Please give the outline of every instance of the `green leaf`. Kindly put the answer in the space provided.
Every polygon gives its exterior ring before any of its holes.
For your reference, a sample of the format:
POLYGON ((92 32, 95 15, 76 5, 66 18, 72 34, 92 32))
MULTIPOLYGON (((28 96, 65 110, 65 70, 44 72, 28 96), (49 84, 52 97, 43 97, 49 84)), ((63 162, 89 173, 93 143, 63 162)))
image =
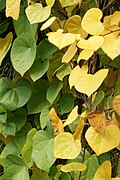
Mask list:
POLYGON ((33 37, 34 37, 37 30, 38 24, 35 24, 31 25, 27 18, 26 14, 25 13, 24 7, 21 6, 19 18, 17 21, 13 20, 14 28, 17 35, 18 36, 22 33, 24 32, 30 34, 28 35, 33 35, 33 37))
POLYGON ((59 80, 63 81, 63 78, 71 73, 71 69, 70 64, 63 64, 63 65, 59 67, 56 71, 57 71, 56 75, 59 80))
POLYGON ((6 135, 10 135, 15 136, 16 128, 15 124, 11 122, 12 123, 6 123, 4 127, 3 128, 3 133, 6 135))
POLYGON ((49 67, 49 61, 47 59, 42 62, 42 61, 39 60, 41 59, 36 58, 34 63, 30 69, 29 71, 30 77, 31 77, 33 81, 35 81, 41 78, 47 71, 49 67))
POLYGON ((86 170, 82 172, 81 176, 81 180, 93 180, 94 175, 96 171, 99 166, 97 158, 95 154, 93 155, 88 159, 84 162, 87 166, 87 169, 86 170))
POLYGON ((6 123, 7 115, 6 109, 0 105, 0 123, 6 123))
POLYGON ((44 129, 47 125, 48 121, 50 121, 49 112, 49 107, 47 106, 45 106, 41 112, 40 117, 40 124, 42 129, 44 129))
POLYGON ((63 86, 63 83, 59 81, 55 80, 53 81, 52 81, 47 91, 46 97, 48 101, 52 104, 58 95, 63 86))
POLYGON ((18 72, 23 76, 26 71, 31 67, 35 59, 36 51, 36 42, 32 35, 28 33, 23 33, 20 35, 14 40, 11 52, 11 59, 14 69, 18 72))
POLYGON ((16 132, 18 132, 24 125, 27 119, 27 113, 25 109, 21 108, 22 109, 19 109, 13 113, 10 113, 8 114, 7 123, 9 122, 10 123, 11 122, 15 124, 16 128, 16 132))
POLYGON ((31 88, 28 80, 24 79, 25 78, 21 78, 15 83, 17 84, 13 85, 11 80, 9 78, 5 77, 4 77, 0 79, 0 104, 8 110, 12 111, 21 107, 25 105, 29 99, 31 95, 31 88))
POLYGON ((33 142, 32 139, 35 134, 35 133, 38 131, 34 128, 30 130, 27 135, 26 141, 23 147, 21 152, 23 156, 25 159, 26 163, 29 163, 31 159, 32 149, 33 142))
POLYGON ((26 8, 26 13, 27 17, 31 24, 36 23, 43 22, 44 21, 50 16, 51 10, 50 6, 43 7, 41 3, 35 3, 31 5, 26 8))
POLYGON ((19 149, 18 148, 14 142, 11 142, 7 144, 3 150, 0 156, 0 163, 3 162, 1 163, 5 162, 3 161, 6 157, 7 156, 10 154, 19 155, 20 153, 19 149))
POLYGON ((59 180, 71 180, 71 177, 69 173, 63 173, 59 176, 59 180))
POLYGON ((100 104, 103 99, 105 94, 104 91, 100 90, 101 91, 98 91, 96 95, 92 105, 93 106, 93 110, 94 109, 100 104))
POLYGON ((40 42, 37 48, 37 56, 41 59, 45 59, 49 57, 51 55, 55 53, 58 49, 57 47, 52 44, 46 39, 45 39, 41 41, 40 42))
POLYGON ((59 101, 60 107, 59 106, 61 113, 62 114, 67 113, 71 111, 73 109, 74 105, 74 98, 72 94, 70 93, 67 93, 63 94, 59 101))
POLYGON ((27 122, 20 131, 16 133, 15 138, 15 142, 20 151, 21 151, 26 141, 26 138, 28 133, 32 128, 30 124, 30 123, 27 122))
POLYGON ((46 94, 48 86, 48 82, 44 80, 40 79, 41 80, 36 81, 33 86, 32 93, 32 95, 27 105, 29 115, 30 114, 35 114, 41 112, 44 107, 49 104, 47 100, 46 99, 46 94))
POLYGON ((0 0, 0 11, 4 9, 6 5, 6 0, 0 0))
POLYGON ((49 177, 47 172, 43 172, 42 170, 38 169, 36 169, 33 173, 31 177, 31 180, 51 180, 50 177, 49 177))
POLYGON ((39 168, 47 172, 49 172, 49 170, 52 165, 55 161, 54 154, 54 143, 53 139, 49 134, 42 130, 39 131, 34 135, 33 140, 33 150, 32 155, 33 159, 37 166, 39 168))
POLYGON ((8 155, 5 160, 4 166, 5 176, 7 180, 17 180, 21 179, 25 180, 29 180, 29 176, 27 167, 26 167, 24 162, 23 159, 15 155, 11 154, 12 155, 8 155))

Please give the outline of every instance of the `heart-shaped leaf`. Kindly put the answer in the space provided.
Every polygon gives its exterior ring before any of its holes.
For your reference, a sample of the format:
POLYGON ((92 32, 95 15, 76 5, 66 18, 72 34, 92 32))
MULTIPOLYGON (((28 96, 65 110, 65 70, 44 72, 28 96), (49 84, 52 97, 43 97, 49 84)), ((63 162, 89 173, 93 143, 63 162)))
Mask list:
POLYGON ((109 180, 113 179, 111 177, 111 170, 112 166, 111 168, 111 162, 107 160, 108 161, 104 161, 102 164, 97 170, 94 176, 93 180, 101 179, 106 180, 111 179, 109 180))
POLYGON ((33 140, 33 147, 32 156, 34 161, 39 168, 48 172, 50 168, 54 162, 55 161, 54 152, 54 143, 53 139, 49 134, 42 130, 39 131, 34 135, 33 140))
POLYGON ((51 10, 50 6, 43 7, 41 3, 35 3, 31 5, 26 8, 26 13, 27 17, 31 24, 36 23, 43 22, 44 21, 50 16, 51 10))
POLYGON ((11 59, 14 69, 18 72, 23 76, 26 71, 31 67, 35 59, 36 51, 36 42, 32 35, 24 33, 23 35, 23 33, 17 37, 14 41, 11 52, 11 59))
POLYGON ((9 78, 5 77, 0 79, 0 104, 7 109, 11 111, 12 111, 21 107, 25 105, 29 99, 31 95, 31 88, 28 80, 27 80, 23 78, 19 79, 16 83, 17 84, 13 85, 11 80, 9 78))
POLYGON ((102 49, 112 60, 116 58, 116 57, 120 55, 120 37, 115 35, 116 34, 109 34, 105 36, 104 37, 104 43, 101 48, 102 48, 102 49))
POLYGON ((67 132, 64 132, 59 134, 55 137, 54 142, 54 154, 56 158, 67 159, 72 159, 76 158, 79 154, 81 149, 81 145, 79 140, 77 138, 75 141, 72 134, 67 132))
POLYGON ((61 49, 75 42, 76 40, 76 35, 71 33, 63 33, 63 30, 62 29, 58 29, 57 32, 53 32, 47 33, 48 39, 49 41, 60 49, 61 49))
POLYGON ((79 48, 88 50, 92 50, 96 51, 102 46, 104 42, 104 38, 101 36, 94 36, 90 37, 90 38, 86 40, 81 38, 77 45, 79 48))
POLYGON ((119 128, 115 125, 113 124, 109 124, 111 125, 106 126, 104 133, 101 133, 97 131, 92 127, 89 127, 87 131, 86 132, 85 136, 87 141, 90 146, 95 152, 98 156, 99 155, 103 153, 107 152, 111 150, 119 145, 120 141, 119 136, 120 138, 120 132, 119 128))
POLYGON ((81 26, 81 17, 78 15, 74 15, 72 16, 67 20, 65 24, 64 29, 67 30, 68 33, 80 34, 82 38, 86 38, 88 34, 88 33, 83 30, 81 26))
POLYGON ((88 95, 89 96, 98 89, 106 77, 108 73, 108 69, 102 69, 98 71, 93 75, 91 74, 87 74, 81 77, 78 82, 76 82, 75 86, 76 90, 82 93, 84 93, 88 95))
POLYGON ((82 23, 81 24, 83 29, 87 32, 92 35, 99 35, 104 31, 104 27, 102 23, 100 21, 102 17, 102 15, 103 15, 101 10, 97 8, 92 8, 88 10, 84 16, 82 20, 82 23))

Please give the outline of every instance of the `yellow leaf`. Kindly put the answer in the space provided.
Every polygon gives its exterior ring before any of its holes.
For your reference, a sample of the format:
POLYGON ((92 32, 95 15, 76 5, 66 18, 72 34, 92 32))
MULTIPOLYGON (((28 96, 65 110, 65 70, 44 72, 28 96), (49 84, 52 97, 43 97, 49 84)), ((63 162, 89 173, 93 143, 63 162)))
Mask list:
POLYGON ((63 62, 67 63, 73 58, 77 51, 76 42, 72 43, 74 44, 71 44, 66 52, 63 56, 62 61, 63 62))
POLYGON ((108 161, 104 161, 100 167, 98 168, 94 176, 93 180, 111 180, 111 162, 107 160, 108 161))
POLYGON ((104 43, 101 48, 102 48, 102 49, 112 60, 116 58, 116 57, 120 55, 120 37, 115 35, 116 34, 109 34, 105 36, 104 37, 104 43))
POLYGON ((50 15, 51 11, 51 7, 49 6, 43 7, 41 3, 35 3, 31 5, 26 8, 26 13, 27 17, 31 24, 36 23, 42 22, 46 20, 50 15))
POLYGON ((51 24, 55 21, 56 17, 52 17, 44 23, 41 27, 40 29, 41 31, 47 29, 50 25, 51 27, 51 24))
POLYGON ((95 112, 90 112, 88 115, 88 120, 91 126, 94 127, 95 130, 101 133, 104 133, 106 125, 107 125, 107 120, 105 118, 105 114, 102 113, 104 112, 93 111, 95 112))
POLYGON ((11 17, 15 20, 18 20, 19 16, 20 8, 20 4, 21 0, 6 0, 6 17, 11 17))
POLYGON ((67 119, 64 123, 64 127, 70 124, 76 120, 78 116, 78 106, 75 106, 69 115, 67 119))
POLYGON ((77 44, 78 47, 82 49, 91 50, 97 51, 103 44, 104 42, 104 38, 101 36, 94 36, 90 37, 90 38, 86 40, 81 38, 79 42, 77 44))
POLYGON ((50 6, 51 8, 54 4, 55 0, 46 0, 46 4, 50 6))
POLYGON ((83 75, 79 80, 78 78, 76 82, 75 80, 75 86, 76 90, 82 93, 84 93, 89 96, 97 90, 100 86, 106 77, 108 73, 108 69, 102 69, 98 71, 93 75, 91 74, 87 74, 83 75))
POLYGON ((78 162, 73 162, 69 163, 65 165, 64 164, 61 168, 61 171, 66 172, 79 171, 84 171, 86 169, 86 165, 78 162))
POLYGON ((80 78, 87 74, 88 70, 88 66, 87 65, 83 66, 82 67, 81 69, 79 65, 77 65, 71 72, 70 76, 69 77, 69 84, 71 89, 78 81, 79 83, 80 78))
POLYGON ((71 33, 63 33, 63 30, 62 29, 58 29, 57 32, 53 32, 47 33, 48 39, 49 41, 60 49, 61 49, 75 42, 76 40, 76 35, 71 33))
POLYGON ((49 116, 52 122, 52 127, 53 125, 55 135, 60 134, 58 133, 64 132, 63 123, 62 125, 62 120, 58 117, 56 112, 54 108, 52 108, 49 113, 49 116))
POLYGON ((102 134, 94 129, 93 127, 89 127, 87 131, 86 132, 85 137, 87 141, 90 146, 95 152, 98 156, 103 153, 107 152, 111 150, 119 145, 120 141, 119 136, 120 138, 120 132, 119 128, 115 125, 113 124, 109 124, 111 125, 106 126, 104 133, 105 134, 102 134))
POLYGON ((73 135, 74 139, 76 140, 76 139, 80 140, 81 139, 81 135, 83 131, 84 125, 84 118, 80 117, 80 120, 77 126, 73 135))
POLYGON ((82 20, 82 28, 88 33, 92 35, 99 35, 103 32, 104 28, 103 24, 100 22, 101 18, 102 18, 103 14, 101 10, 97 8, 92 8, 88 10, 84 16, 82 20))
POLYGON ((65 7, 77 4, 81 1, 79 0, 59 0, 63 8, 64 7, 65 7))
POLYGON ((115 11, 111 17, 110 22, 111 25, 118 25, 119 27, 120 19, 120 11, 115 11))
POLYGON ((120 95, 117 95, 113 100, 112 105, 115 112, 120 116, 120 95))
POLYGON ((88 34, 88 33, 83 30, 81 26, 81 17, 79 15, 75 15, 73 16, 72 16, 67 20, 65 24, 64 29, 70 33, 78 34, 82 34, 81 35, 82 38, 86 38, 88 34))
POLYGON ((10 46, 13 36, 11 32, 9 33, 8 33, 4 39, 0 38, 0 66, 2 62, 2 61, 4 58, 10 47, 10 46))
POLYGON ((78 62, 83 59, 83 60, 87 60, 93 55, 94 51, 95 50, 87 50, 85 49, 81 51, 79 56, 78 57, 77 62, 78 62))
POLYGON ((67 159, 75 159, 79 154, 81 150, 81 144, 79 140, 74 140, 73 136, 72 134, 67 132, 62 132, 64 133, 61 133, 55 137, 54 142, 54 155, 56 158, 67 159))

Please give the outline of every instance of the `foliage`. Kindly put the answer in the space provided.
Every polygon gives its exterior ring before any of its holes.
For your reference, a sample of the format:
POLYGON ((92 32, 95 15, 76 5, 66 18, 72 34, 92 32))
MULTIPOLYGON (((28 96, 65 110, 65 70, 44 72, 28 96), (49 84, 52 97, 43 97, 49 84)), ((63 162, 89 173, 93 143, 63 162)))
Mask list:
POLYGON ((69 180, 101 180, 120 179, 120 4, 119 0, 22 0, 0 0, 0 93, 0 180, 40 180, 60 180, 64 179, 69 180))

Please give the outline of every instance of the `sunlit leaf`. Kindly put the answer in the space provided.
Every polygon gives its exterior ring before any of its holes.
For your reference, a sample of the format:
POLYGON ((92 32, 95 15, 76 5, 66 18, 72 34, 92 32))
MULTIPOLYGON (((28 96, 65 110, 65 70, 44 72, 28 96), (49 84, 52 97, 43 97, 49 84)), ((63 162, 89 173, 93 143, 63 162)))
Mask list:
POLYGON ((102 48, 102 49, 112 60, 116 58, 116 57, 120 55, 120 37, 113 34, 109 34, 105 36, 104 37, 104 43, 101 48, 102 48))
POLYGON ((86 165, 78 162, 73 162, 69 163, 61 167, 61 171, 66 172, 79 171, 84 171, 86 169, 86 165))
POLYGON ((73 85, 74 86, 80 79, 82 77, 87 74, 88 70, 88 66, 86 65, 81 68, 80 67, 78 64, 71 72, 70 76, 69 77, 69 84, 71 89, 73 85))
POLYGON ((78 47, 82 49, 91 50, 97 51, 103 44, 104 42, 104 38, 101 36, 93 36, 91 37, 87 40, 81 38, 79 42, 77 44, 78 47))
POLYGON ((60 49, 61 49, 75 42, 76 40, 76 35, 71 33, 63 33, 63 30, 62 29, 58 29, 57 32, 53 32, 47 33, 48 39, 49 41, 60 49))
POLYGON ((72 16, 68 19, 67 20, 64 27, 65 30, 69 32, 68 33, 80 34, 82 38, 86 38, 88 34, 88 33, 83 30, 81 26, 81 17, 78 15, 74 15, 72 16))
POLYGON ((21 0, 16 0, 18 1, 14 0, 6 0, 6 17, 11 17, 15 20, 18 20, 19 17, 20 5, 21 0))
POLYGON ((75 121, 78 116, 78 106, 75 106, 69 115, 67 119, 64 123, 64 127, 70 124, 74 121, 75 121))
POLYGON ((87 74, 83 76, 79 79, 78 80, 75 84, 75 86, 76 90, 82 93, 84 93, 88 95, 89 96, 98 89, 106 77, 108 73, 108 69, 102 69, 98 71, 93 75, 91 74, 87 74))
POLYGON ((83 131, 84 126, 85 122, 84 124, 84 118, 82 117, 80 117, 80 120, 78 124, 77 125, 77 126, 73 135, 74 139, 76 139, 80 140, 81 139, 81 135, 83 131))
POLYGON ((103 15, 101 10, 97 8, 92 8, 88 10, 84 16, 82 20, 82 28, 87 32, 92 35, 99 35, 103 32, 104 28, 103 24, 100 22, 101 19, 103 15))
POLYGON ((51 10, 50 6, 43 7, 41 3, 35 3, 31 5, 26 8, 26 13, 27 17, 31 24, 36 23, 43 22, 44 21, 50 16, 51 10))
POLYGON ((120 116, 120 95, 117 95, 113 100, 112 105, 115 112, 120 116))
POLYGON ((63 8, 64 7, 69 6, 80 3, 80 0, 59 0, 63 8))
POLYGON ((95 130, 101 133, 104 133, 107 122, 107 120, 105 118, 105 114, 102 112, 92 111, 94 112, 89 113, 88 116, 88 120, 91 126, 94 127, 95 130))
POLYGON ((54 108, 52 108, 49 113, 49 116, 52 122, 52 127, 53 125, 55 135, 59 134, 60 133, 64 132, 64 130, 63 126, 62 121, 58 116, 54 108))
POLYGON ((71 44, 66 52, 63 56, 62 61, 63 62, 67 63, 73 58, 77 51, 76 42, 72 44, 71 44))
POLYGON ((93 179, 94 180, 102 179, 103 180, 109 180, 107 179, 111 180, 111 165, 110 161, 106 161, 102 163, 102 164, 97 170, 93 179))
POLYGON ((44 23, 41 27, 40 29, 41 31, 47 29, 50 25, 51 27, 51 24, 55 21, 56 17, 52 17, 44 23))
POLYGON ((61 133, 55 137, 54 142, 54 155, 56 158, 67 159, 72 159, 76 158, 79 154, 81 149, 81 144, 79 140, 74 140, 74 139, 71 133, 66 132, 62 132, 64 133, 61 133))
POLYGON ((114 148, 118 146, 120 142, 119 138, 120 136, 120 131, 118 127, 115 125, 111 124, 107 126, 106 127, 104 133, 102 134, 94 129, 93 127, 89 127, 87 131, 86 132, 85 136, 87 141, 90 146, 95 152, 98 156, 99 155, 103 153, 107 152, 114 148))
POLYGON ((85 49, 81 51, 79 56, 78 57, 77 61, 79 62, 79 61, 83 59, 83 60, 87 60, 93 55, 94 51, 95 50, 91 50, 85 49))
POLYGON ((9 33, 8 33, 4 39, 0 38, 0 66, 2 62, 2 61, 9 50, 10 48, 13 36, 11 32, 9 33))
POLYGON ((51 7, 54 5, 55 1, 56 0, 46 0, 46 4, 50 6, 51 7))

